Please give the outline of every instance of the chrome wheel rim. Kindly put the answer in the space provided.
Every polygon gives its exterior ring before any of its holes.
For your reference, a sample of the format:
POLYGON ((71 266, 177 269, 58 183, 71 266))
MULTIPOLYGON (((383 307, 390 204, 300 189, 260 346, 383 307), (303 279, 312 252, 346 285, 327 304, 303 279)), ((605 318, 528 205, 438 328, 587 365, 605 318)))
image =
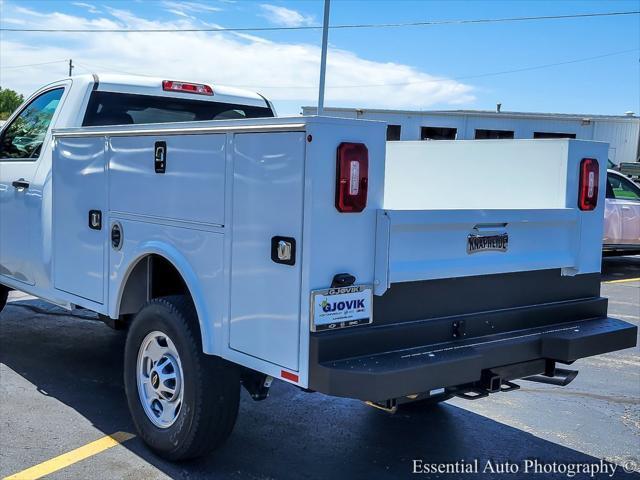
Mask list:
POLYGON ((168 428, 176 422, 182 406, 184 389, 183 384, 183 373, 180 358, 173 342, 165 333, 158 331, 153 331, 146 336, 139 349, 136 372, 139 397, 146 415, 153 424, 160 428, 168 428))

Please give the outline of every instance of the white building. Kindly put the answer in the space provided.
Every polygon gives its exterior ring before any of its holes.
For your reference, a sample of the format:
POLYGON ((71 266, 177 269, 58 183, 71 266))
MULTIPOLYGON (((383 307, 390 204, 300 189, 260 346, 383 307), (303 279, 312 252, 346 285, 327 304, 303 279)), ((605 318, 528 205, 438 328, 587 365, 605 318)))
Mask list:
MULTIPOLYGON (((439 111, 408 111, 325 107, 325 115, 332 116, 385 121, 388 125, 387 132, 387 140, 417 140, 511 138, 555 138, 564 137, 609 142, 609 159, 615 163, 640 161, 640 117, 629 114, 619 116, 485 111, 465 110, 439 111)), ((316 112, 316 107, 302 107, 303 114, 313 116, 316 112)))

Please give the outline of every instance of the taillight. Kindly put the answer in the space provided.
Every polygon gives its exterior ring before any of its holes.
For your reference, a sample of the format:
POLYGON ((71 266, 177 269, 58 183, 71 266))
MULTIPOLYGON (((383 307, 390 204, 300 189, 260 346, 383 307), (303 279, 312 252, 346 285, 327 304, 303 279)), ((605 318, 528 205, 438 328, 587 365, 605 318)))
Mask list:
POLYGON ((213 96, 213 90, 210 86, 202 84, 198 84, 175 81, 165 80, 162 82, 163 90, 167 91, 171 91, 204 95, 213 96))
POLYGON ((367 201, 368 181, 368 151, 365 145, 361 143, 343 143, 338 147, 337 156, 336 189, 335 207, 338 211, 346 213, 353 213, 362 212, 366 206, 367 201))
POLYGON ((579 192, 578 203, 580 210, 586 211, 590 211, 595 209, 597 205, 599 182, 599 166, 596 159, 588 158, 583 158, 580 164, 579 192))

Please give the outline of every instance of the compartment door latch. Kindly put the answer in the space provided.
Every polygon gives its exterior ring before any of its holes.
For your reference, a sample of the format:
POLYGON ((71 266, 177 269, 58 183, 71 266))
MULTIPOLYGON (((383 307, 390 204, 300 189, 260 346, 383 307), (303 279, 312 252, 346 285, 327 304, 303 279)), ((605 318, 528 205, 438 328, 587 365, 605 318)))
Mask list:
POLYGON ((90 229, 97 230, 101 230, 102 228, 102 212, 99 210, 90 210, 89 213, 89 220, 88 224, 90 229))
POLYGON ((271 240, 271 260, 277 263, 293 266, 296 260, 296 242, 294 238, 290 237, 274 236, 271 240))
POLYGON ((165 141, 156 141, 155 144, 154 154, 155 160, 154 164, 155 168, 155 173, 162 174, 166 173, 167 150, 167 146, 165 141))

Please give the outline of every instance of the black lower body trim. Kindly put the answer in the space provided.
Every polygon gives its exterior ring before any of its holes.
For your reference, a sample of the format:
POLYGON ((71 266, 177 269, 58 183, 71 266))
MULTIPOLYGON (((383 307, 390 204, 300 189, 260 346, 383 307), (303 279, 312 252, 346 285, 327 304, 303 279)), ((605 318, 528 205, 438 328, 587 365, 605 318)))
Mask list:
POLYGON ((469 384, 480 380, 483 370, 541 359, 568 363, 584 357, 636 346, 637 336, 637 327, 617 319, 601 318, 552 325, 466 340, 355 357, 318 363, 313 369, 310 378, 310 388, 330 395, 378 401, 424 392, 437 388, 469 384))
POLYGON ((385 294, 374 298, 372 325, 310 334, 309 388, 328 394, 376 401, 424 392, 434 388, 458 386, 478 381, 483 370, 539 360, 569 362, 583 357, 630 347, 636 343, 636 328, 621 321, 607 318, 607 299, 600 297, 600 275, 595 273, 564 277, 559 269, 443 279, 393 284, 385 294))

